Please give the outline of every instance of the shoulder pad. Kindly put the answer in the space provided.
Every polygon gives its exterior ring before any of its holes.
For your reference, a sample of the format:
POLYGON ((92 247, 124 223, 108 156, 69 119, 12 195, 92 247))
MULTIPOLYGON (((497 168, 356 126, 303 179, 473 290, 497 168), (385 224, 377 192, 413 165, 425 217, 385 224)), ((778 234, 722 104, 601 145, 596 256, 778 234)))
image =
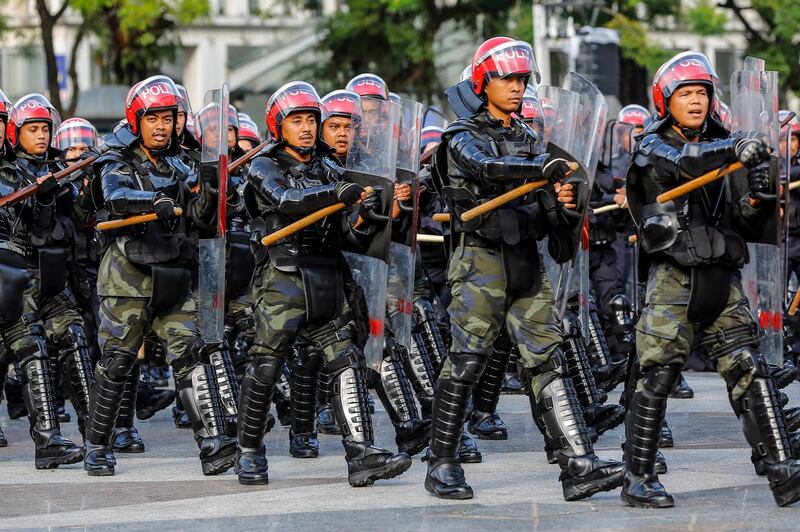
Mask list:
POLYGON ((115 132, 110 133, 103 138, 104 143, 111 149, 123 149, 130 146, 137 141, 138 137, 132 133, 128 127, 121 127, 115 132))
POLYGON ((650 134, 643 137, 636 147, 636 156, 641 155, 646 157, 650 155, 658 146, 664 142, 664 141, 659 135, 655 134, 650 134))
POLYGON ((335 160, 332 157, 327 156, 320 158, 320 163, 327 171, 336 176, 336 180, 340 180, 345 172, 345 169, 335 160))
POLYGON ((115 162, 123 164, 127 164, 126 163, 125 155, 118 149, 110 149, 98 157, 92 164, 93 169, 97 172, 105 165, 111 162, 115 162))
POLYGON ((478 134, 480 133, 479 125, 471 118, 460 118, 449 125, 442 135, 442 144, 445 144, 448 138, 460 132, 467 131, 478 134))
POLYGON ((261 182, 267 175, 280 174, 281 170, 278 164, 271 158, 265 155, 260 155, 253 158, 250 162, 247 179, 257 187, 259 187, 261 182))
POLYGON ((179 157, 175 156, 169 156, 165 158, 167 159, 169 165, 173 167, 177 172, 183 174, 184 177, 192 173, 192 169, 183 161, 179 157))

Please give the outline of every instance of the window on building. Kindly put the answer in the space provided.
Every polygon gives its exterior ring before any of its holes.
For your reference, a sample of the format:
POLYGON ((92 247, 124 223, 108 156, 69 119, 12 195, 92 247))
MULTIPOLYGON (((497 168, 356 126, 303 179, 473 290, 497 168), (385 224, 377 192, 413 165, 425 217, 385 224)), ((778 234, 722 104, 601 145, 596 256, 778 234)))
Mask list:
POLYGON ((730 103, 730 80, 733 72, 742 68, 742 62, 743 54, 741 50, 729 49, 717 49, 715 52, 715 68, 720 80, 721 90, 720 98, 726 103, 730 103))
POLYGON ((35 46, 30 47, 10 48, 3 49, 0 55, 0 77, 3 89, 6 94, 12 101, 31 92, 40 92, 46 83, 43 49, 35 46))

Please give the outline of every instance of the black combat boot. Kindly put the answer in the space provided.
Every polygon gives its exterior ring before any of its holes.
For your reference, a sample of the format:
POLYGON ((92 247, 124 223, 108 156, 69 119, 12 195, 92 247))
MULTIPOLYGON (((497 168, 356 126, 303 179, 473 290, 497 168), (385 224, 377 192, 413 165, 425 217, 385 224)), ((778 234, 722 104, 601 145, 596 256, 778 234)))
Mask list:
POLYGON ((504 440, 508 439, 507 427, 496 411, 500 396, 506 369, 511 352, 511 342, 507 335, 503 333, 495 342, 492 353, 479 380, 473 388, 472 399, 472 410, 469 416, 467 425, 469 432, 479 439, 494 440, 504 440))
POLYGON ((458 460, 462 463, 482 463, 482 454, 479 449, 476 442, 466 430, 462 430, 459 445, 457 451, 458 460))
MULTIPOLYGON (((534 418, 540 416, 550 445, 561 469, 560 479, 565 500, 572 501, 587 498, 599 492, 613 490, 621 484, 623 472, 623 464, 596 456, 592 447, 585 422, 571 380, 558 375, 542 388, 537 399, 531 399, 534 418)), ((526 372, 526 378, 532 378, 532 372, 526 372)), ((531 382, 530 388, 535 389, 531 382)), ((557 358, 558 353, 552 355, 557 358)))
POLYGON ((402 359, 405 349, 395 342, 394 338, 387 336, 385 340, 384 355, 380 370, 380 378, 376 384, 376 390, 395 428, 395 439, 399 452, 414 456, 428 446, 430 422, 420 419, 411 387, 402 365, 402 359))
POLYGON ((28 360, 22 367, 27 381, 23 391, 30 422, 30 434, 35 443, 35 468, 40 469, 54 469, 61 465, 71 464, 79 462, 83 459, 84 449, 61 435, 57 418, 48 360, 43 357, 28 360))
POLYGON ((661 428, 660 435, 658 443, 659 448, 670 448, 674 446, 674 440, 672 432, 670 428, 667 423, 665 418, 662 423, 661 428))
POLYGON ((226 434, 225 417, 220 398, 219 388, 214 375, 214 369, 208 364, 198 364, 192 371, 190 375, 182 379, 178 384, 178 393, 181 398, 191 422, 197 444, 200 450, 200 458, 203 474, 209 476, 223 473, 234 466, 236 450, 236 440, 226 434))
POLYGON ((319 443, 315 428, 317 389, 318 374, 321 363, 321 355, 309 346, 295 347, 295 354, 291 369, 291 409, 292 417, 289 437, 290 441, 290 454, 295 458, 317 458, 319 454, 319 443))
POLYGON ((268 484, 268 464, 263 439, 267 426, 267 417, 270 407, 275 382, 283 365, 283 359, 276 357, 255 357, 246 370, 241 384, 237 435, 238 441, 235 470, 240 484, 247 485, 268 484))
POLYGON ((410 455, 402 452, 395 454, 387 450, 375 446, 371 416, 368 411, 366 385, 360 368, 347 367, 341 370, 329 368, 332 373, 331 401, 342 434, 348 468, 348 481, 352 487, 360 487, 372 485, 376 480, 393 478, 405 472, 411 465, 410 455))
MULTIPOLYGON (((755 455, 762 463, 774 498, 779 507, 788 506, 800 500, 800 461, 794 459, 789 434, 786 429, 783 413, 778 402, 778 390, 772 378, 768 376, 766 365, 759 354, 755 353, 751 348, 745 347, 748 356, 741 358, 740 364, 742 373, 749 372, 754 366, 756 370, 749 387, 739 399, 730 398, 737 416, 742 424, 743 432, 755 455)), ((733 357, 738 358, 734 352, 733 357)))
POLYGON ((140 378, 137 383, 138 388, 137 392, 136 411, 136 418, 140 420, 146 420, 152 418, 157 412, 170 406, 176 399, 176 392, 171 389, 156 389, 150 382, 140 378))
POLYGON ((95 372, 95 382, 90 394, 90 412, 87 425, 86 444, 86 456, 84 460, 84 468, 90 476, 107 476, 114 475, 116 462, 111 445, 111 440, 125 389, 126 385, 126 379, 116 381, 109 378, 107 369, 100 362, 95 372))
POLYGON ((455 381, 451 379, 439 379, 433 409, 430 447, 428 457, 428 468, 424 486, 428 492, 445 499, 469 499, 473 497, 473 490, 466 482, 463 469, 457 457, 457 453, 461 440, 468 399, 472 391, 472 383, 455 381))
POLYGON ((112 441, 112 450, 116 453, 145 453, 145 445, 142 439, 134 425, 136 410, 139 376, 140 376, 140 365, 137 363, 126 379, 124 392, 121 400, 115 428, 113 432, 112 441))
POLYGON ((659 481, 655 468, 657 459, 658 445, 669 393, 679 379, 681 367, 676 365, 650 367, 643 374, 643 390, 633 393, 626 420, 625 473, 621 498, 629 506, 645 508, 666 508, 674 506, 674 499, 659 481))
POLYGON ((676 385, 674 389, 670 392, 669 397, 674 398, 685 399, 689 399, 694 397, 694 393, 693 389, 689 386, 682 374, 679 381, 676 385))

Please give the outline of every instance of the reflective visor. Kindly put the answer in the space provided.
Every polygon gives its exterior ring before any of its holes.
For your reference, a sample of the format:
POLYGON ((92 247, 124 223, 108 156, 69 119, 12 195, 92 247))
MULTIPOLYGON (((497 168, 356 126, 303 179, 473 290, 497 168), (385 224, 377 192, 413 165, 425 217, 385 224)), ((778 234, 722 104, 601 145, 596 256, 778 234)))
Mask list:
POLYGON ((478 69, 487 74, 498 77, 504 77, 514 75, 532 75, 537 83, 541 79, 531 46, 527 43, 522 41, 512 41, 493 48, 474 62, 473 69, 478 69))

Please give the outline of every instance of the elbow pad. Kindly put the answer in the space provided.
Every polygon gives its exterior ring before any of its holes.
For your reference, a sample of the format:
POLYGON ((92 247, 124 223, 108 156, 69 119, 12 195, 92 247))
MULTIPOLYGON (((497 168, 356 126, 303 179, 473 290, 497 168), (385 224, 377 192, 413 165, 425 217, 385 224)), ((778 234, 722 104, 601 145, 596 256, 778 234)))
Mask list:
POLYGON ((727 163, 734 162, 738 160, 735 149, 737 139, 725 139, 710 142, 694 143, 689 143, 684 146, 677 162, 680 171, 691 176, 696 177, 710 171, 714 170, 727 163))
POLYGON ((541 178, 543 174, 543 167, 549 155, 545 154, 532 159, 515 156, 508 156, 487 158, 483 163, 481 167, 481 177, 483 181, 494 184, 499 184, 505 181, 510 180, 532 179, 537 180, 541 178))
POLYGON ((105 208, 112 214, 118 215, 139 212, 144 212, 152 210, 155 193, 153 192, 124 188, 113 190, 110 194, 105 194, 105 208))
POLYGON ((338 201, 335 184, 323 185, 305 189, 290 188, 285 190, 281 197, 277 210, 281 213, 286 214, 303 214, 317 210, 328 206, 338 201))

